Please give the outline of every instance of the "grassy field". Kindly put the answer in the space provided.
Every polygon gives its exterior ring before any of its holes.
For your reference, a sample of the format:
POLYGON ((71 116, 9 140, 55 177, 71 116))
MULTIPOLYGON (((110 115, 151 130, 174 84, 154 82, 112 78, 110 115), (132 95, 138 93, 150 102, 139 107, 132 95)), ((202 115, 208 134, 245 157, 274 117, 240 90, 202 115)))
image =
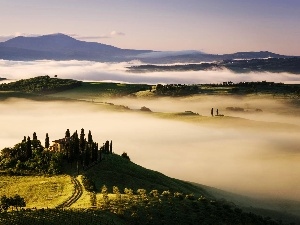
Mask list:
POLYGON ((0 178, 0 196, 4 195, 9 196, 14 196, 16 193, 25 198, 26 205, 30 208, 34 207, 39 208, 47 208, 45 207, 53 208, 61 203, 71 196, 73 189, 73 185, 69 176, 67 175, 53 176, 49 177, 43 176, 6 176, 2 175, 0 178))

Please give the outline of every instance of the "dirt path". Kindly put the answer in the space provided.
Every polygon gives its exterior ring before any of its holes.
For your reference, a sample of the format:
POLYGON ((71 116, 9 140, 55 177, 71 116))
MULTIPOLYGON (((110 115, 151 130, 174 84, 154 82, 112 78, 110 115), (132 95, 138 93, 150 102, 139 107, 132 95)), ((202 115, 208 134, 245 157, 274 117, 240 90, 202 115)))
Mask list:
POLYGON ((71 181, 74 185, 75 190, 74 191, 71 197, 64 202, 58 206, 56 207, 59 208, 69 207, 73 204, 81 197, 83 192, 83 188, 81 184, 76 177, 71 177, 71 181))

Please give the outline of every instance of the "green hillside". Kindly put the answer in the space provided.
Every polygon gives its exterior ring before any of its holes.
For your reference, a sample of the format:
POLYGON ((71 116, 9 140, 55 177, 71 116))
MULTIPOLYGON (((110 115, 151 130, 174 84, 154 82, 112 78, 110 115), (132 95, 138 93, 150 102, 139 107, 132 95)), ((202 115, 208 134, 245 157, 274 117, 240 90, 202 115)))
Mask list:
POLYGON ((192 193, 196 195, 204 195, 202 196, 212 197, 203 189, 186 182, 172 178, 166 176, 161 173, 144 168, 116 154, 106 155, 103 161, 96 165, 91 169, 84 172, 83 174, 90 179, 95 182, 97 192, 100 191, 102 186, 106 185, 110 192, 113 186, 118 186, 119 190, 124 190, 124 188, 129 188, 135 190, 142 188, 150 192, 151 190, 155 189, 161 192, 168 190, 172 192, 182 192, 188 194, 192 193))
POLYGON ((40 76, 28 79, 22 79, 15 82, 8 83, 4 84, 0 84, 0 91, 14 91, 27 93, 44 94, 54 93, 57 92, 70 89, 81 86, 82 82, 70 79, 66 79, 50 78, 50 77, 46 75, 47 76, 40 76))
MULTIPOLYGON (((33 207, 37 204, 39 209, 4 212, 0 213, 0 224, 11 225, 30 225, 43 224, 47 225, 62 224, 76 224, 80 225, 101 224, 118 224, 122 225, 141 224, 179 224, 263 224, 274 225, 285 224, 270 217, 260 216, 252 212, 262 213, 256 209, 246 210, 228 201, 215 199, 214 195, 220 197, 220 193, 205 186, 200 187, 193 184, 168 177, 158 172, 146 169, 121 156, 113 154, 104 154, 104 159, 85 171, 81 169, 79 178, 84 187, 90 188, 90 185, 86 185, 84 180, 89 180, 88 184, 95 184, 94 194, 85 188, 78 202, 86 202, 81 206, 75 203, 71 209, 63 208, 54 208, 67 198, 67 191, 73 195, 77 187, 70 188, 70 176, 54 176, 50 177, 34 176, 21 177, 3 176, 2 180, 12 181, 7 186, 16 190, 13 185, 18 188, 20 193, 25 197, 29 207, 33 207), (51 198, 51 205, 47 204, 45 199, 51 198), (64 188, 64 180, 68 182, 68 187, 64 188), (42 194, 46 191, 48 195, 42 194), (104 184, 108 189, 103 188, 104 184)), ((76 173, 74 166, 67 165, 65 172, 74 177, 76 173)), ((4 194, 10 194, 6 190, 4 194)))

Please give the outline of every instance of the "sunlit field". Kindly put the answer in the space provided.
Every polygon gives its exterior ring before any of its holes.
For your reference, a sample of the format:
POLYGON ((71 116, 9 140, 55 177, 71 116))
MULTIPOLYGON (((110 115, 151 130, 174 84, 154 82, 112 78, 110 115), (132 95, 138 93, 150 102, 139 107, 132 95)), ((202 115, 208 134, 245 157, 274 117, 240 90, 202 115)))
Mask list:
POLYGON ((73 185, 69 176, 65 175, 49 177, 39 176, 8 176, 0 175, 0 194, 1 196, 5 195, 11 197, 17 194, 25 198, 26 206, 30 208, 34 207, 39 208, 51 208, 55 207, 60 204, 71 196, 73 189, 73 185))

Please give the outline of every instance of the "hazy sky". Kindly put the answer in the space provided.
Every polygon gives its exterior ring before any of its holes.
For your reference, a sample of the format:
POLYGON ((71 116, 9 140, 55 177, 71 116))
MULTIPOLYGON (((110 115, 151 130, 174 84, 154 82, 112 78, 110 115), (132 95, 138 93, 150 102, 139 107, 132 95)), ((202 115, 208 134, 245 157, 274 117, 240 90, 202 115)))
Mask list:
POLYGON ((251 51, 266 50, 283 54, 300 55, 300 28, 299 24, 300 18, 300 0, 294 0, 162 0, 79 0, 0 0, 0 41, 16 35, 24 34, 28 35, 37 34, 62 33, 69 34, 78 39, 99 42, 125 48, 164 50, 187 50, 192 49, 212 53, 230 53, 238 51, 251 51))

